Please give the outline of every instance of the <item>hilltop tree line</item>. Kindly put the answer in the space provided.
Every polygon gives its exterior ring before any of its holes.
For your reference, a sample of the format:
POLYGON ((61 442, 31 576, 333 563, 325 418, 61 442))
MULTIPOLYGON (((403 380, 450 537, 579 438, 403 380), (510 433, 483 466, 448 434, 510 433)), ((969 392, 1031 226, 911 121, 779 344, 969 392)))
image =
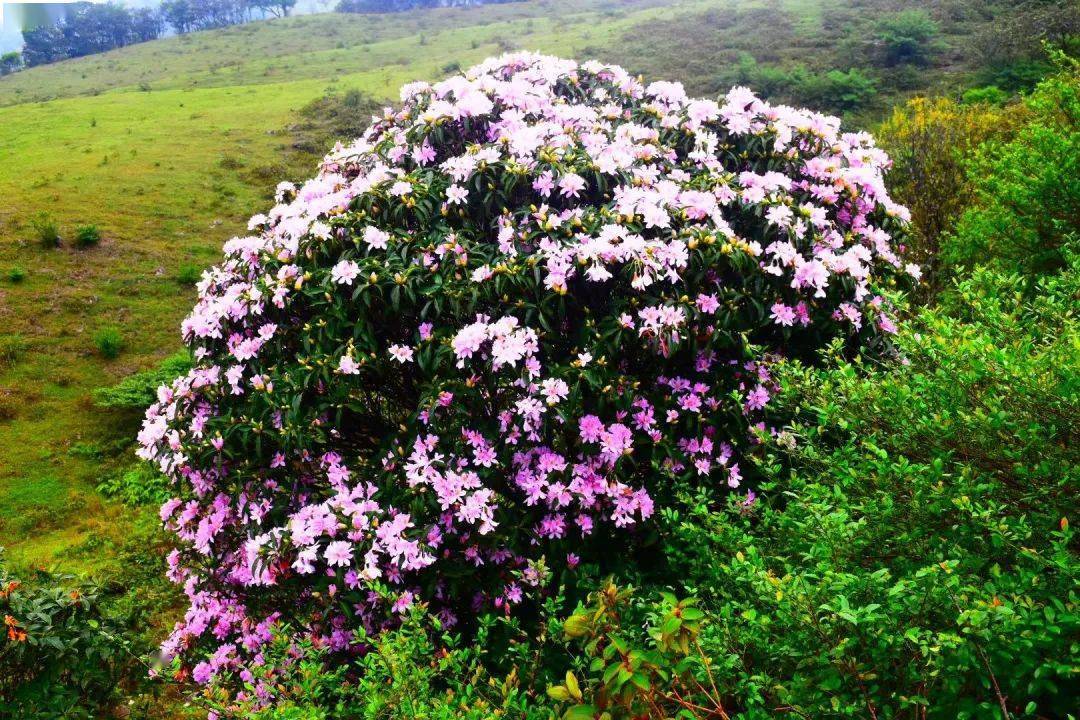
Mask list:
POLYGON ((23 32, 25 45, 21 53, 9 53, 0 57, 0 74, 7 74, 19 69, 102 52, 124 46, 156 39, 170 31, 182 33, 233 25, 268 16, 281 17, 289 14, 297 0, 165 0, 159 8, 129 8, 113 3, 100 4, 80 3, 54 24, 42 26, 23 32))
MULTIPOLYGON (((159 8, 129 8, 113 3, 100 4, 78 3, 55 23, 24 31, 23 35, 25 44, 22 52, 12 52, 0 56, 0 77, 24 68, 107 51, 115 48, 156 39, 171 31, 179 34, 228 26, 266 17, 283 17, 290 14, 297 0, 165 0, 159 8)), ((394 12, 437 7, 466 6, 511 2, 516 0, 341 0, 336 10, 353 13, 394 12)))
POLYGON ((412 10, 445 7, 465 7, 513 2, 518 0, 340 0, 336 8, 337 12, 358 13, 373 13, 400 12, 412 10))

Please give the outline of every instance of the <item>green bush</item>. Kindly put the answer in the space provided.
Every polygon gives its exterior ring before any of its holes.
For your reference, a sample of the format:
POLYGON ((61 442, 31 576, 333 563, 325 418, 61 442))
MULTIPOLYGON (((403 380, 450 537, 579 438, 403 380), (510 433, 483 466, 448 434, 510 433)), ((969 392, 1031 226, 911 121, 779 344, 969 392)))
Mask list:
POLYGON ((125 344, 123 336, 117 328, 111 327, 100 329, 93 335, 93 341, 99 353, 106 359, 114 359, 118 357, 125 344))
POLYGON ((159 506, 168 499, 170 494, 168 480, 159 472, 144 462, 110 474, 97 486, 97 490, 106 496, 117 499, 128 505, 144 505, 159 506))
POLYGON ((114 386, 95 389, 93 393, 94 403, 101 407, 127 409, 141 412, 157 400, 157 389, 178 376, 185 374, 192 366, 192 361, 189 353, 185 349, 166 358, 154 369, 136 373, 125 378, 114 386))
POLYGON ((958 221, 955 231, 943 240, 943 255, 947 262, 967 267, 980 263, 991 262, 1029 274, 1057 271, 1064 263, 1063 244, 1080 237, 1080 184, 1075 180, 1080 174, 1080 62, 1057 56, 1063 71, 1043 81, 1025 102, 1031 118, 1008 142, 992 142, 983 146, 969 165, 968 173, 974 194, 974 202, 958 221))
POLYGON ((835 69, 824 72, 815 72, 802 65, 786 68, 765 64, 759 64, 750 53, 741 53, 737 62, 719 72, 715 83, 725 88, 734 85, 747 85, 771 100, 806 105, 821 111, 844 114, 866 109, 877 99, 879 81, 865 70, 854 68, 844 71, 835 69))
POLYGON ((984 87, 967 89, 962 95, 962 103, 969 105, 975 104, 998 105, 1002 105, 1010 99, 1010 94, 995 85, 990 85, 984 87))
POLYGON ((182 285, 194 285, 198 283, 201 277, 202 272, 198 266, 191 264, 185 264, 180 267, 175 280, 182 285))
MULTIPOLYGON (((222 711, 251 720, 357 720, 375 718, 382 720, 486 720, 503 717, 519 720, 551 720, 551 708, 533 688, 547 685, 536 677, 544 668, 522 661, 505 675, 493 676, 485 668, 488 636, 509 621, 488 615, 480 617, 480 629, 474 643, 463 643, 460 636, 444 630, 437 620, 417 607, 403 619, 402 626, 371 637, 360 632, 355 641, 368 649, 354 672, 346 664, 330 662, 326 648, 314 647, 309 640, 298 640, 286 625, 275 629, 275 639, 265 652, 266 664, 256 669, 246 685, 251 702, 238 705, 213 696, 212 704, 222 711), (261 707, 257 700, 260 683, 271 678, 281 696, 272 707, 261 707), (270 668, 288 668, 285 678, 269 675, 270 668)), ((518 647, 532 649, 521 635, 518 647)))
POLYGON ((21 283, 26 278, 27 274, 26 270, 19 266, 14 266, 7 271, 6 276, 9 282, 16 284, 21 283))
POLYGON ((370 124, 373 115, 381 116, 384 103, 360 91, 354 89, 341 94, 328 94, 312 101, 298 111, 298 121, 288 129, 292 135, 292 148, 305 154, 323 156, 337 141, 346 141, 362 136, 370 124))
POLYGON ((7 570, 0 554, 0 612, 5 622, 0 631, 0 717, 32 719, 101 717, 116 696, 118 683, 128 659, 124 642, 118 639, 120 629, 103 614, 98 589, 79 584, 73 576, 55 574, 43 570, 24 580, 13 577, 7 570))
POLYGON ((924 9, 909 9, 882 19, 878 24, 876 37, 884 49, 884 59, 886 64, 893 65, 901 63, 924 63, 933 49, 932 41, 939 32, 938 25, 924 9))
POLYGON ((899 341, 905 363, 875 368, 841 360, 819 371, 788 363, 781 374, 792 423, 767 441, 773 452, 759 463, 761 500, 722 512, 712 511, 705 496, 694 514, 667 517, 666 555, 673 560, 670 572, 701 598, 710 618, 701 636, 721 693, 740 705, 747 718, 772 717, 777 707, 795 708, 806 717, 900 717, 924 707, 929 717, 1000 717, 1002 703, 1013 717, 1063 717, 1075 708, 1075 677, 1080 668, 1080 566, 1069 521, 1080 484, 1080 368, 1074 360, 1079 334, 1074 302, 1080 287, 1080 257, 1071 255, 1069 271, 1039 280, 1034 298, 1023 300, 1021 274, 981 270, 961 282, 941 307, 920 312, 899 341))
POLYGON ((632 588, 620 588, 610 581, 590 595, 588 604, 581 607, 563 622, 564 635, 580 653, 581 661, 564 675, 561 683, 547 687, 548 697, 567 706, 563 717, 584 720, 600 716, 618 720, 676 717, 691 718, 726 717, 724 698, 712 675, 711 662, 700 641, 706 615, 698 606, 698 598, 679 599, 669 592, 661 592, 657 602, 635 602, 632 588))
POLYGON ((96 225, 84 225, 78 227, 75 232, 74 239, 74 243, 77 248, 84 249, 98 245, 101 239, 100 231, 96 225))
POLYGON ((21 334, 8 334, 4 335, 0 335, 0 369, 12 366, 21 358, 28 346, 26 339, 21 334))
POLYGON ((832 70, 822 74, 812 74, 795 78, 791 91, 799 98, 805 98, 805 102, 843 113, 857 110, 863 108, 872 102, 877 93, 877 81, 858 68, 852 68, 846 71, 832 70))
POLYGON ((969 163, 982 144, 990 140, 1008 140, 1025 118, 1026 111, 1020 105, 1000 108, 979 104, 960 104, 948 98, 926 98, 918 97, 894 108, 891 116, 878 129, 876 134, 882 147, 889 153, 894 165, 887 178, 890 191, 910 210, 912 231, 906 250, 906 257, 923 268, 924 294, 931 298, 936 296, 950 276, 950 268, 945 266, 941 250, 944 235, 954 229, 956 221, 974 200, 973 183, 969 176, 969 163))
POLYGON ((60 246, 61 240, 59 225, 47 213, 43 212, 31 220, 31 225, 40 246, 47 249, 52 249, 60 246))

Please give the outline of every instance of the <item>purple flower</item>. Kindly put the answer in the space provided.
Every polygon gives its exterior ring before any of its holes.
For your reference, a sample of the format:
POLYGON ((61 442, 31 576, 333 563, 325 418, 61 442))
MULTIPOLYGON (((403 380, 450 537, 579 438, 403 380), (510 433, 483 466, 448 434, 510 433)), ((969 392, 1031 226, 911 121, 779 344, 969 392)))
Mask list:
POLYGON ((748 410, 758 410, 764 408, 770 398, 769 392, 762 385, 758 385, 747 394, 745 405, 748 410))
POLYGON ((778 302, 771 307, 771 316, 775 323, 785 326, 789 326, 793 325, 796 319, 796 313, 794 309, 782 303, 778 302))

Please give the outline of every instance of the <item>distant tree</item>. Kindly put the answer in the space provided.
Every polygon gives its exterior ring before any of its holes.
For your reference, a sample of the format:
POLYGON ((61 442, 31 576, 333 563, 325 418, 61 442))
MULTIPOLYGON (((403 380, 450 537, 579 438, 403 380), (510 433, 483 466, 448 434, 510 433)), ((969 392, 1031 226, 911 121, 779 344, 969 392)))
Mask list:
POLYGON ((161 11, 164 21, 173 28, 176 33, 183 34, 196 29, 196 15, 189 0, 165 0, 161 6, 161 11))
POLYGON ((295 5, 296 0, 165 0, 161 7, 161 13, 164 21, 180 34, 244 23, 251 19, 253 9, 263 10, 271 7, 275 9, 266 11, 278 16, 287 15, 289 10, 295 5))
POLYGON ((922 63, 927 60, 932 48, 932 41, 939 32, 938 24, 924 11, 912 9, 901 12, 884 19, 878 23, 877 40, 881 42, 884 48, 884 59, 887 64, 892 65, 903 63, 922 63))
POLYGON ((70 48, 62 28, 58 25, 45 25, 23 32, 24 46, 22 53, 25 64, 29 67, 55 62, 70 57, 70 48))
MULTIPOLYGON (((1003 13, 984 29, 975 39, 975 45, 986 64, 1001 68, 1037 58, 1041 60, 1045 57, 1043 44, 1048 43, 1054 47, 1066 49, 1080 36, 1080 4, 1073 0, 1019 0, 1008 13, 1003 13)), ((1025 85, 1034 85, 1050 67, 1045 64, 1038 76, 1025 85)))
POLYGON ((253 0, 251 6, 275 17, 285 17, 289 15, 295 5, 297 0, 253 0))
POLYGON ((162 23, 159 13, 150 9, 138 9, 133 11, 114 3, 96 4, 82 3, 72 7, 67 15, 54 24, 40 27, 23 32, 24 41, 23 60, 28 67, 105 51, 130 44, 155 39, 161 35, 162 23))
POLYGON ((22 68, 23 61, 21 53, 17 51, 13 51, 0 55, 0 76, 6 75, 17 71, 22 68))
POLYGON ((200 30, 224 27, 235 24, 239 24, 247 21, 250 7, 246 0, 188 0, 194 19, 194 29, 200 30))
POLYGON ((102 52, 129 44, 131 36, 131 16, 127 9, 117 4, 108 3, 83 6, 67 17, 62 27, 69 49, 69 56, 76 57, 102 52))
POLYGON ((152 8, 136 8, 131 11, 131 28, 132 42, 144 42, 159 38, 162 34, 164 27, 164 23, 160 10, 152 8))

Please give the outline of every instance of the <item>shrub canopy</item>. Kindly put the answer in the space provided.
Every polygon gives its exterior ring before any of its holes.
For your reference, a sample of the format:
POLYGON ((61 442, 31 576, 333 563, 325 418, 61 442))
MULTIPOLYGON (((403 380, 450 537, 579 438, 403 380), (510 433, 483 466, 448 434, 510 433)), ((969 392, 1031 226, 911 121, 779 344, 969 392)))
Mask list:
POLYGON ((840 133, 838 119, 764 103, 742 87, 718 101, 687 98, 679 83, 642 84, 617 67, 519 53, 496 59, 433 85, 413 82, 358 141, 334 149, 315 178, 298 187, 283 182, 275 208, 250 220, 251 235, 228 241, 223 262, 204 275, 197 304, 182 329, 197 365, 159 393, 140 434, 141 453, 173 479, 177 496, 162 507, 161 518, 178 538, 168 572, 185 588, 191 607, 163 648, 199 683, 247 672, 280 620, 336 653, 364 652, 353 630, 379 631, 415 602, 426 602, 445 624, 466 626, 477 610, 523 613, 584 556, 609 566, 625 559, 657 510, 678 504, 676 489, 690 487, 718 499, 742 482, 740 465, 775 387, 768 364, 778 354, 805 358, 839 335, 859 345, 884 346, 894 329, 881 289, 918 269, 902 266, 891 241, 908 219, 882 185, 889 160, 866 133, 840 133))

